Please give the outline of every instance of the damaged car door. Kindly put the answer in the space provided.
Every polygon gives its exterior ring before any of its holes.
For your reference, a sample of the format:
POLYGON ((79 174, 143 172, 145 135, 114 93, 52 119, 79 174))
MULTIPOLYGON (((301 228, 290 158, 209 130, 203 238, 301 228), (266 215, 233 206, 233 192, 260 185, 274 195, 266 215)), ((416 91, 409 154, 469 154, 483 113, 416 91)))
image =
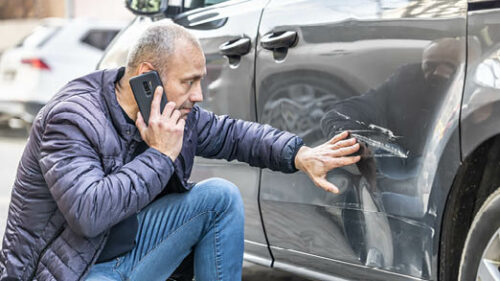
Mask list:
POLYGON ((264 226, 276 267, 324 280, 330 280, 332 275, 358 280, 411 280, 429 279, 438 269, 432 265, 437 256, 436 229, 439 223, 433 195, 438 192, 440 184, 448 184, 453 178, 438 171, 440 158, 451 156, 446 165, 456 165, 460 162, 458 124, 465 61, 466 1, 367 1, 271 0, 264 11, 259 29, 256 66, 256 100, 258 121, 298 134, 309 147, 319 145, 346 129, 363 144, 361 161, 357 164, 330 172, 327 178, 341 190, 339 194, 327 193, 313 184, 304 173, 286 175, 266 170, 262 170, 260 200, 264 226))

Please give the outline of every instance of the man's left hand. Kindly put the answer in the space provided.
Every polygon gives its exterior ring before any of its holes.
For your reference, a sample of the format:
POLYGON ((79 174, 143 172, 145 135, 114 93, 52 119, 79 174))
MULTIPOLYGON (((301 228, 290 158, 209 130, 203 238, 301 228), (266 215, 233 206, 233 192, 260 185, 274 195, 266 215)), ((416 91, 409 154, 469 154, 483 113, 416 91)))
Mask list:
POLYGON ((359 161, 362 157, 358 156, 349 156, 359 150, 360 146, 355 138, 346 139, 348 132, 342 132, 323 144, 313 148, 302 146, 297 153, 294 161, 296 168, 306 173, 311 179, 315 185, 327 191, 338 193, 339 189, 327 180, 326 177, 327 172, 335 168, 353 164, 359 161))

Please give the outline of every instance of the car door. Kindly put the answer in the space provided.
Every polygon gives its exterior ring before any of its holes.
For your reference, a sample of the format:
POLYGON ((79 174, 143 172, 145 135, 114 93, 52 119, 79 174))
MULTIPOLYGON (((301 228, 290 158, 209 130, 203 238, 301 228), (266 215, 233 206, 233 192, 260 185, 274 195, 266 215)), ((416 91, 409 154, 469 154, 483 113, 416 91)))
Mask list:
MULTIPOLYGON (((206 57, 207 76, 202 83, 203 87, 204 101, 199 105, 219 115, 229 115, 234 118, 252 121, 256 121, 255 104, 254 77, 255 53, 255 42, 257 35, 258 25, 263 7, 268 0, 244 1, 239 0, 221 3, 216 5, 191 11, 177 16, 174 21, 189 29, 200 41, 206 57)), ((196 158, 192 174, 192 180, 197 181, 211 177, 221 177, 229 180, 238 186, 242 195, 245 208, 245 252, 246 258, 270 266, 271 259, 262 226, 258 203, 258 196, 260 169, 253 168, 246 164, 235 161, 215 160, 196 158)))
POLYGON ((258 121, 292 132, 302 137, 308 146, 316 146, 328 140, 337 133, 348 129, 363 145, 362 160, 358 164, 333 170, 326 177, 340 189, 340 194, 328 193, 319 188, 302 172, 286 175, 266 170, 262 171, 260 199, 262 215, 275 266, 325 280, 331 275, 358 280, 408 280, 435 276, 439 224, 436 213, 440 209, 429 200, 432 192, 439 192, 439 175, 447 175, 437 170, 445 152, 456 166, 459 162, 458 120, 464 73, 466 1, 409 1, 397 0, 385 1, 355 0, 351 1, 291 0, 271 0, 264 10, 258 36, 256 70, 256 100, 258 121))

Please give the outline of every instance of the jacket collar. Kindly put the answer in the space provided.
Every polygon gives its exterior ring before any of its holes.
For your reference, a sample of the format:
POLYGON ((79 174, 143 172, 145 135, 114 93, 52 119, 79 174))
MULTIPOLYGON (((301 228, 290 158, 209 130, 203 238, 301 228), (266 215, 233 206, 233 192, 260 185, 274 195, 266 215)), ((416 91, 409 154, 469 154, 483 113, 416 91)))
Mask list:
POLYGON ((108 69, 103 71, 102 80, 102 94, 109 111, 113 124, 121 136, 128 141, 133 140, 139 142, 143 141, 139 131, 135 125, 128 123, 123 115, 122 110, 117 100, 115 89, 115 83, 118 79, 119 75, 122 75, 124 68, 117 68, 115 69, 108 69))
MULTIPOLYGON (((102 80, 102 94, 109 111, 113 124, 121 136, 128 141, 133 140, 139 142, 143 141, 139 131, 135 125, 128 123, 123 115, 121 107, 117 100, 115 89, 115 82, 121 73, 120 72, 123 68, 116 68, 114 69, 107 69, 103 71, 102 80)), ((186 123, 184 138, 184 143, 187 141, 191 142, 191 132, 194 128, 195 116, 193 109, 189 114, 186 123)))

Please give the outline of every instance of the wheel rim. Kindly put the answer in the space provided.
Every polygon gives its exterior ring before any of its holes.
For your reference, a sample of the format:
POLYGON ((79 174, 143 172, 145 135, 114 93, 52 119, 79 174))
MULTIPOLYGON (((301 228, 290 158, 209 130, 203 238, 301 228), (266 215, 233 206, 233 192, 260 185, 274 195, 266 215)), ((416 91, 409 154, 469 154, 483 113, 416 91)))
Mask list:
POLYGON ((492 237, 488 243, 485 249, 481 258, 480 263, 478 268, 476 280, 479 281, 500 281, 500 227, 492 237))

